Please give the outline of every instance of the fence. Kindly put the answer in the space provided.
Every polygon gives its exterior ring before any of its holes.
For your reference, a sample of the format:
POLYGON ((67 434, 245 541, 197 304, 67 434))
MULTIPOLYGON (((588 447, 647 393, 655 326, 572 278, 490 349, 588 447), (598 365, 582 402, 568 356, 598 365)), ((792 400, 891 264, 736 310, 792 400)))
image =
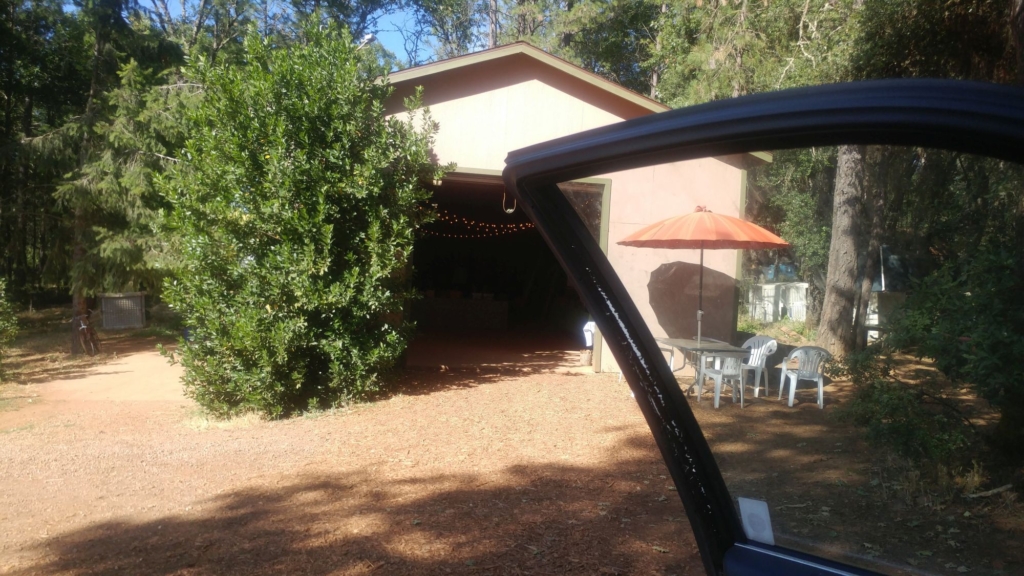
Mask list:
POLYGON ((145 323, 145 292, 133 292, 131 293, 116 293, 100 294, 103 328, 109 329, 142 328, 145 323))
POLYGON ((787 317, 799 321, 804 321, 806 317, 806 308, 808 284, 803 282, 789 282, 790 283, 754 284, 749 291, 748 298, 750 317, 755 320, 766 323, 775 322, 787 317))

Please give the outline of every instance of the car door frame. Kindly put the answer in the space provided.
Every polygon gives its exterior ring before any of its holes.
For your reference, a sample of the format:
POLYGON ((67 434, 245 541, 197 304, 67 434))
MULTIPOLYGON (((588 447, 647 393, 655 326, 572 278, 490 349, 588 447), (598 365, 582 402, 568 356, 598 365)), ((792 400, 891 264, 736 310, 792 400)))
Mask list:
POLYGON ((848 144, 923 146, 946 149, 1024 163, 1024 90, 1008 86, 945 80, 885 80, 810 87, 736 98, 647 116, 513 151, 507 156, 503 179, 573 281, 614 356, 643 413, 683 503, 708 575, 746 576, 756 574, 870 574, 863 570, 795 551, 748 541, 709 445, 646 324, 602 250, 556 185, 561 182, 663 163, 759 151, 848 144))

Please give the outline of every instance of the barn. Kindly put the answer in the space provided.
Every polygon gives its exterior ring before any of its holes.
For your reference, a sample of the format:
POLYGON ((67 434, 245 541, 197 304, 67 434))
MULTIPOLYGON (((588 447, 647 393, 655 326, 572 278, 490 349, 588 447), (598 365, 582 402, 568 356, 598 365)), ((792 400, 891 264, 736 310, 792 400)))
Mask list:
MULTIPOLYGON (((422 87, 423 101, 439 128, 433 151, 440 163, 455 163, 456 169, 433 187, 439 220, 425 228, 413 254, 416 284, 423 296, 411 311, 420 331, 411 353, 432 363, 514 363, 517 358, 548 358, 553 366, 583 347, 581 329, 588 317, 577 293, 536 230, 506 191, 500 176, 507 152, 562 136, 668 110, 664 105, 522 42, 408 69, 389 75, 394 90, 385 109, 389 116, 406 116, 404 101, 422 87)), ((703 159, 615 172, 560 185, 611 261, 656 336, 691 337, 696 333, 697 253, 693 251, 640 250, 616 245, 616 241, 649 223, 702 206, 719 213, 743 217, 747 169, 766 161, 766 155, 753 154, 703 159)), ((736 325, 737 280, 741 261, 737 250, 721 250, 705 253, 704 308, 716 312, 705 316, 704 335, 730 340, 736 325)), ((599 336, 594 346, 593 370, 619 371, 599 336)))

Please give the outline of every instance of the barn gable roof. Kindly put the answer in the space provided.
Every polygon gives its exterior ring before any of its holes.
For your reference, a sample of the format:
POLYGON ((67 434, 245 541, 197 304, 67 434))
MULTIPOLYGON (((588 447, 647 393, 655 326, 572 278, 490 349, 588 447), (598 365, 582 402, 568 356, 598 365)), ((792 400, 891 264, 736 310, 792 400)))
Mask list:
POLYGON ((653 113, 669 110, 668 106, 625 88, 620 85, 524 42, 518 42, 478 52, 402 70, 389 75, 389 82, 396 86, 431 76, 514 57, 527 58, 568 75, 584 83, 635 106, 653 113))

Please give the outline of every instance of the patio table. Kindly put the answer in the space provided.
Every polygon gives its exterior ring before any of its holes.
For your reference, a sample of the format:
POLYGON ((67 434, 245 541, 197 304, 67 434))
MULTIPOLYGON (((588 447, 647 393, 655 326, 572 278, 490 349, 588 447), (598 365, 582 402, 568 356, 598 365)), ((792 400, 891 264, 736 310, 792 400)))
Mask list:
POLYGON ((750 349, 737 347, 727 343, 707 340, 703 340, 699 343, 694 339, 668 338, 654 338, 657 342, 679 350, 683 352, 683 365, 680 370, 685 367, 688 353, 699 358, 695 367, 696 377, 694 383, 689 386, 685 392, 688 394, 698 382, 702 382, 704 375, 705 359, 710 358, 736 357, 742 360, 750 354, 750 349))

